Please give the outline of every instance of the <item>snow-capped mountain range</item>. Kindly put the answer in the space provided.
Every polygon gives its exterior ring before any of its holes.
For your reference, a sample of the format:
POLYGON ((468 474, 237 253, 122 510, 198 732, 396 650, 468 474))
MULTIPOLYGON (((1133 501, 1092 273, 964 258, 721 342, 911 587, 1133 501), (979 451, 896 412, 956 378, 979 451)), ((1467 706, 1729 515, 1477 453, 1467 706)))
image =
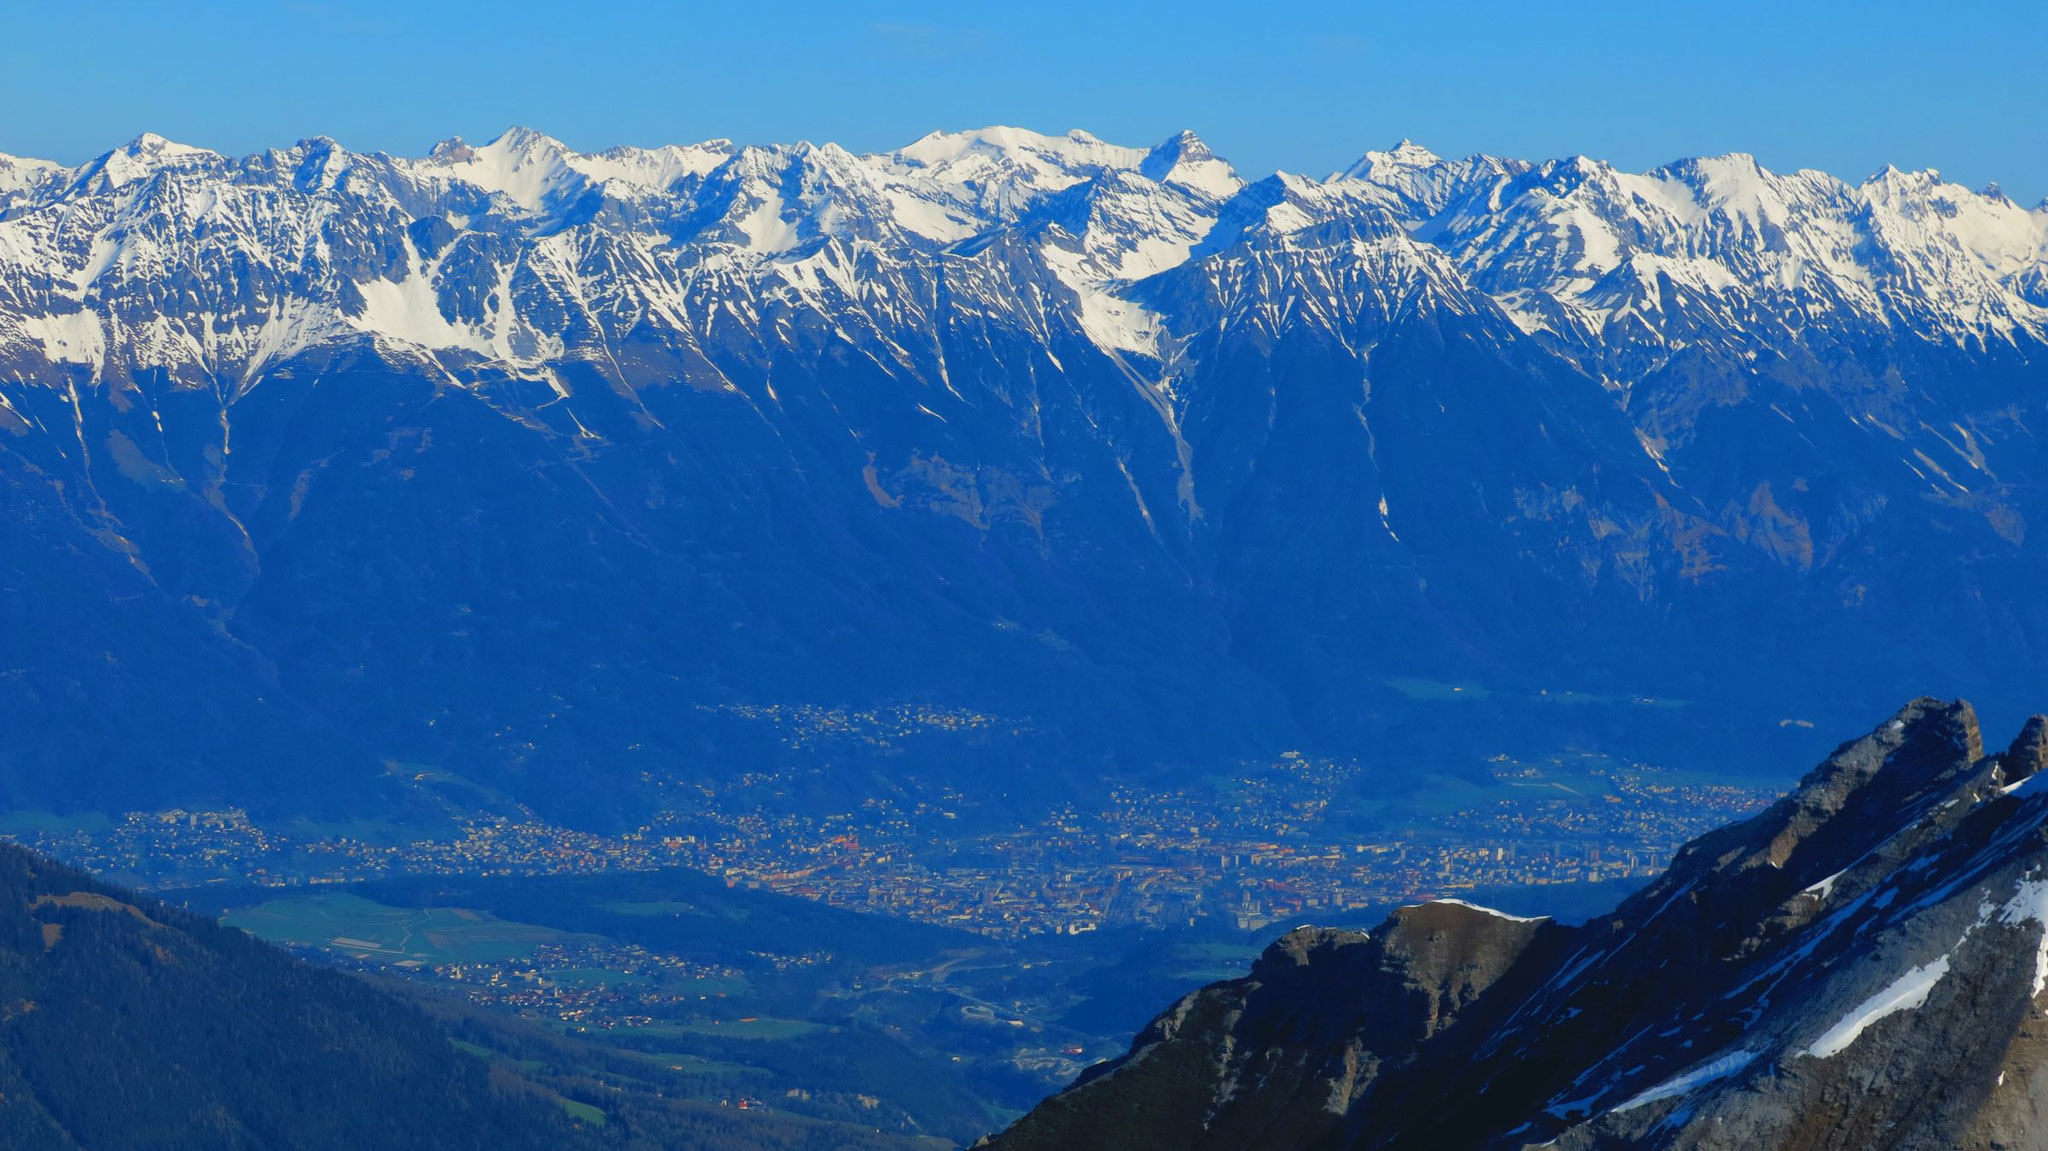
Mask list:
POLYGON ((2026 210, 1993 189, 1975 193, 1928 172, 1883 171, 1855 186, 1818 171, 1773 175, 1745 154, 1686 160, 1639 176, 1582 157, 1540 164, 1483 156, 1447 161, 1408 141, 1321 181, 1280 174, 1249 184, 1190 132, 1149 149, 1112 146, 1078 130, 1063 137, 997 128, 930 135, 896 151, 856 156, 832 144, 741 148, 728 141, 580 154, 533 130, 515 129, 480 147, 451 138, 420 159, 353 153, 323 138, 239 160, 149 135, 76 168, 0 155, 0 221, 5 221, 6 347, 13 356, 240 381, 317 343, 366 334, 420 349, 528 366, 647 327, 685 341, 708 324, 693 302, 706 289, 853 308, 888 326, 918 319, 888 304, 890 272, 1015 241, 1032 250, 1070 300, 1057 301, 1103 349, 1149 356, 1148 383, 1169 386, 1178 369, 1171 323, 1147 305, 1140 281, 1247 241, 1247 232, 1279 244, 1341 219, 1386 223, 1386 254, 1483 294, 1522 327, 1596 366, 1611 385, 1625 390, 1667 351, 1721 338, 1751 354, 1822 331, 1884 330, 1975 346, 2037 342, 2048 329, 2048 204, 2026 210), (175 306, 146 311, 174 280, 193 280, 175 306), (578 301, 587 333, 560 323, 564 298, 578 301), (480 274, 497 290, 475 299, 480 274))
POLYGON ((835 146, 702 144, 581 154, 527 129, 402 159, 317 140, 238 159, 147 135, 77 168, 0 156, 0 464, 21 549, 2 568, 28 626, 0 650, 24 709, 68 715, 51 682, 151 704, 160 672, 206 653, 238 687, 202 695, 335 712, 387 751, 467 724, 523 749, 585 706, 596 731, 648 734, 648 683, 688 683, 669 702, 859 695, 969 703, 1136 742, 1184 739, 1189 706, 1242 741, 1305 730, 1339 740, 1395 697, 1359 702, 1404 674, 1633 693, 1716 694, 1734 669, 1765 662, 1772 690, 1813 681, 1807 653, 1854 646, 1857 684, 1967 691, 2031 653, 2048 617, 2030 598, 2048 468, 2036 437, 2048 376, 2048 209, 1890 169, 1854 186, 1819 172, 1774 175, 1743 154, 1683 161, 1640 175, 1589 160, 1442 159, 1408 142, 1326 178, 1245 178, 1190 132, 1145 149, 995 127, 860 156, 835 146), (1954 685, 1909 680, 1926 664, 1878 635, 1963 640, 1937 661, 1954 685), (537 627, 554 636, 528 682, 501 672, 537 627))

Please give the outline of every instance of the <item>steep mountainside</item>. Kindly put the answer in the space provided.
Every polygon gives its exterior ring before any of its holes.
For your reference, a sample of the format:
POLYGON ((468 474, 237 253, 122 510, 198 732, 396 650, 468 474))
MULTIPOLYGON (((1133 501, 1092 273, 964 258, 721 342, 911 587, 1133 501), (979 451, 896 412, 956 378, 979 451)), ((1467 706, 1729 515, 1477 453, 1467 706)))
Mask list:
POLYGON ((2048 719, 2033 718, 2006 752, 1985 756, 1970 705, 1920 699, 1866 737, 1844 745, 1768 811, 1689 843, 1662 877, 1609 914, 1572 928, 1447 901, 1402 909, 1369 934, 1301 928, 1272 947, 1246 978, 1197 990, 1152 1023, 1124 1058, 1096 1068, 992 1141, 993 1148, 1521 1148, 2039 1148, 2048 1129, 2048 1085, 2041 1076, 2048 969, 2048 719))
POLYGON ((251 938, 105 885, 7 845, 0 845, 0 1133, 0 1143, 26 1151, 118 1151, 125 1148, 557 1148, 593 1145, 547 1097, 511 1090, 479 1061, 459 1052, 415 1010, 357 980, 293 960, 251 938))
MULTIPOLYGON (((1408 144, 1322 181, 1281 174, 1248 183, 1190 133, 1146 149, 992 128, 929 136, 892 153, 726 143, 580 154, 530 130, 413 159, 351 152, 326 139, 236 159, 146 136, 78 168, 0 157, 0 522, 17 545, 0 552, 0 802, 68 806, 254 792, 314 805, 371 786, 379 757, 451 763, 527 799, 574 806, 604 791, 563 784, 722 758, 726 704, 903 702, 994 714, 1038 741, 1025 761, 1148 764, 1305 739, 1343 746, 1407 723, 1393 679, 1474 680, 1515 699, 1551 691, 1693 700, 1693 732, 1734 711, 1825 721, 1872 694, 1933 685, 1998 702, 2043 667, 2042 536, 2048 321, 2048 211, 1890 170, 1858 186, 1720 156, 1634 176, 1591 161, 1442 160, 1408 144)), ((1539 721, 1569 730, 1614 719, 1552 708, 1539 721)))
POLYGON ((0 843, 0 1146, 12 1151, 291 1151, 505 1149, 648 1151, 884 1151, 930 1147, 932 1139, 880 1128, 879 1111, 860 1110, 852 1123, 776 1110, 724 1106, 693 1096, 644 1055, 398 981, 368 980, 296 959, 244 934, 0 843))

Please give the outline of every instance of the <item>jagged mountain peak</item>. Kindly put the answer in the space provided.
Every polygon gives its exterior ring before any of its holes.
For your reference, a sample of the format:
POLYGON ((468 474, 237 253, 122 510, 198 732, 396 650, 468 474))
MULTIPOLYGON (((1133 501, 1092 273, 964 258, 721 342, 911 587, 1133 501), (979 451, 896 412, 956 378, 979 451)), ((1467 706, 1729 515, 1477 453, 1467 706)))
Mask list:
POLYGON ((1454 199, 1495 184, 1507 176, 1527 170, 1531 165, 1518 161, 1507 161, 1481 154, 1454 161, 1444 159, 1428 149, 1405 138, 1392 149, 1367 152, 1346 169, 1333 175, 1330 181, 1355 181, 1381 189, 1399 199, 1401 211, 1418 231, 1427 231, 1427 222, 1440 213, 1454 199))
POLYGON ((0 218, 4 218, 15 202, 33 197, 43 188, 64 178, 68 172, 62 166, 50 161, 10 156, 0 152, 0 218))
POLYGON ((484 147, 501 149, 528 154, 564 154, 570 150, 561 141, 543 132, 521 125, 510 125, 484 147))
POLYGON ((1078 128, 1056 137, 1017 127, 993 126, 986 128, 954 132, 936 131, 886 155, 906 163, 937 171, 957 173, 956 178, 971 178, 976 172, 1005 166, 1028 170, 1041 175, 1059 174, 1075 178, 1108 168, 1134 168, 1144 159, 1144 150, 1109 144, 1078 128))
POLYGON ((153 132, 143 131, 117 151, 132 157, 174 158, 181 157, 201 157, 218 158, 219 154, 207 149, 178 142, 153 132))
MULTIPOLYGON (((601 185, 609 186, 611 195, 628 199, 671 190, 683 183, 698 179, 749 152, 722 138, 690 145, 665 145, 653 148, 618 146, 598 152, 577 152, 552 136, 515 125, 483 145, 469 145, 459 135, 436 145, 423 162, 402 162, 408 169, 435 172, 505 197, 526 213, 542 213, 554 210, 601 185)), ((813 146, 803 144, 765 149, 769 153, 807 154, 813 146)), ((756 166, 774 163, 770 160, 755 160, 756 166)))
POLYGON ((1192 157, 1214 156, 1213 152, 1199 134, 1192 129, 1180 129, 1154 148, 1155 152, 1164 149, 1172 149, 1178 153, 1192 157))
POLYGON ((1218 224, 1201 246, 1202 253, 1223 250, 1251 233, 1279 236, 1308 232, 1326 224, 1339 224, 1376 234, 1405 236, 1407 231, 1400 217, 1401 198, 1378 185, 1346 180, 1321 181, 1283 171, 1246 185, 1220 209, 1218 224))
POLYGON ((2007 761, 2038 761, 2046 720, 2030 721, 2012 753, 1985 758, 1968 704, 1921 699, 1827 759, 1778 806, 1692 843, 1663 878, 1613 912, 1576 927, 1521 921, 1440 902, 1402 909, 1368 934, 1301 928, 1271 946, 1247 978, 1195 991, 1143 1032, 1127 1056, 1091 1071, 992 1142, 996 1148, 1112 1148, 1149 1131, 1161 1148, 1355 1148, 1449 1151, 1546 1146, 1583 1149, 1768 1147, 1782 1151, 1873 1146, 1931 1148, 2022 1146, 2044 1106, 2034 1068, 2048 1005, 2048 791, 2003 779, 2007 761))
POLYGON ((2048 764, 2048 716, 2036 715, 2031 717, 2002 756, 2000 766, 2004 781, 2008 786, 2032 777, 2048 764))
POLYGON ((220 164, 225 158, 210 150, 173 141, 152 132, 143 132, 121 147, 103 154, 75 170, 70 186, 78 192, 101 194, 121 189, 147 179, 164 170, 220 164))
POLYGON ((333 138, 322 135, 300 140, 288 148, 273 150, 263 159, 275 169, 291 171, 294 186, 302 191, 335 190, 358 158, 333 138))
POLYGON ((1704 907, 1706 901, 1754 903, 1757 883, 1784 889, 1761 897, 1764 903, 1778 904, 1793 891, 1843 871, 1916 824, 1925 836, 1940 827, 1941 821, 1928 822, 1943 803, 1962 794, 1975 803, 1999 782, 1987 765, 1976 711, 1966 702, 1925 698, 1913 701, 1867 735, 1841 745, 1773 806, 1747 821, 1709 834, 1683 847, 1664 876, 1625 903, 1615 914, 1628 922, 1647 924, 1681 895, 1704 907))
POLYGON ((427 158, 452 163, 470 163, 475 157, 475 151, 461 135, 455 135, 436 142, 429 150, 427 158))
POLYGON ((568 160, 571 165, 595 181, 614 181, 633 188, 668 191, 689 181, 701 179, 734 157, 741 149, 730 139, 719 138, 688 145, 664 145, 652 148, 617 146, 600 152, 579 154, 568 160))
POLYGON ((1110 171, 1138 169, 1147 155, 1145 150, 1108 144, 1078 129, 1058 138, 1012 127, 992 127, 964 132, 933 132, 906 147, 871 157, 872 162, 895 173, 927 178, 959 190, 958 198, 979 216, 999 223, 1018 218, 1040 198, 1110 171))
POLYGON ((1694 189, 1704 207, 1718 207, 1755 214, 1758 206, 1779 178, 1764 169, 1754 156, 1747 153, 1734 152, 1720 155, 1684 158, 1644 174, 1651 178, 1675 179, 1694 189))
POLYGON ((1192 131, 1184 130, 1150 150, 1138 167, 1139 173, 1156 182, 1183 187, 1216 201, 1221 201, 1236 193, 1244 183, 1229 164, 1216 155, 1203 140, 1192 131))
POLYGON ((19 171, 33 170, 38 171, 61 171, 64 167, 56 162, 31 157, 17 156, 6 153, 0 153, 0 169, 19 171))
POLYGON ((1914 187, 1927 188, 1942 183, 1939 171, 1935 169, 1904 169, 1887 162, 1864 179, 1863 184, 1894 187, 1914 187))
POLYGON ((1338 175, 1346 177, 1371 180, 1377 175, 1383 177, 1392 171, 1432 168, 1445 162, 1439 155, 1409 138, 1404 137, 1393 147, 1382 150, 1369 150, 1338 175))
POLYGON ((587 186, 587 180, 569 163, 574 154, 559 141, 529 128, 511 127, 484 145, 470 145, 457 136, 436 145, 425 160, 410 165, 415 172, 444 176, 505 198, 517 209, 531 214, 546 211, 575 196, 587 186))
POLYGON ((425 159, 454 164, 480 162, 528 162, 560 158, 572 154, 572 150, 559 140, 540 131, 520 125, 511 125, 481 144, 472 144, 459 134, 435 143, 425 159))

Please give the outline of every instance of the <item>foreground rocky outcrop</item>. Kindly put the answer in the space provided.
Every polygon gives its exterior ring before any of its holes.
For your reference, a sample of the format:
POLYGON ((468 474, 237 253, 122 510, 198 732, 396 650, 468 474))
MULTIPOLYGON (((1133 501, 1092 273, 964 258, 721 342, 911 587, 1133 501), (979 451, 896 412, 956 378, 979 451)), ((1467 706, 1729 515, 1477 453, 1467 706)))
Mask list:
POLYGON ((1369 934, 1302 928, 1273 945, 1247 977, 1197 990, 1152 1023, 1123 1058, 1096 1068, 989 1142, 993 1148, 1518 1148, 2027 1148, 2048 1146, 2048 1049, 2041 996, 2048 991, 2048 790, 2048 721, 2036 716, 2005 751, 1987 755, 1970 705, 1922 699, 1828 758, 1769 810, 1687 844, 1664 875, 1609 914, 1576 927, 1521 919, 1450 901, 1403 908, 1369 934))

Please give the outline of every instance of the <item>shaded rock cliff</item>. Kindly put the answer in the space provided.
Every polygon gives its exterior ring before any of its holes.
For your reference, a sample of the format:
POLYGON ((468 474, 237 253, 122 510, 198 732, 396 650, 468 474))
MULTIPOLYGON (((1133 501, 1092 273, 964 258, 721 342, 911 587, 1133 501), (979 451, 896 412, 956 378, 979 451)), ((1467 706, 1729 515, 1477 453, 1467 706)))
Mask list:
POLYGON ((989 1143, 997 1149, 1143 1146, 1201 1148, 1778 1148, 1786 1149, 2048 1147, 2048 998, 2048 789, 2040 782, 2048 722, 2036 716, 2005 751, 1987 755, 1970 705, 1922 698, 1829 757, 1770 809, 1687 844, 1664 875, 1611 912, 1578 927, 1523 920, 1451 902, 1403 908, 1369 934, 1301 928, 1272 946, 1246 978, 1199 989, 1152 1023, 1123 1058, 1095 1068, 989 1143))

